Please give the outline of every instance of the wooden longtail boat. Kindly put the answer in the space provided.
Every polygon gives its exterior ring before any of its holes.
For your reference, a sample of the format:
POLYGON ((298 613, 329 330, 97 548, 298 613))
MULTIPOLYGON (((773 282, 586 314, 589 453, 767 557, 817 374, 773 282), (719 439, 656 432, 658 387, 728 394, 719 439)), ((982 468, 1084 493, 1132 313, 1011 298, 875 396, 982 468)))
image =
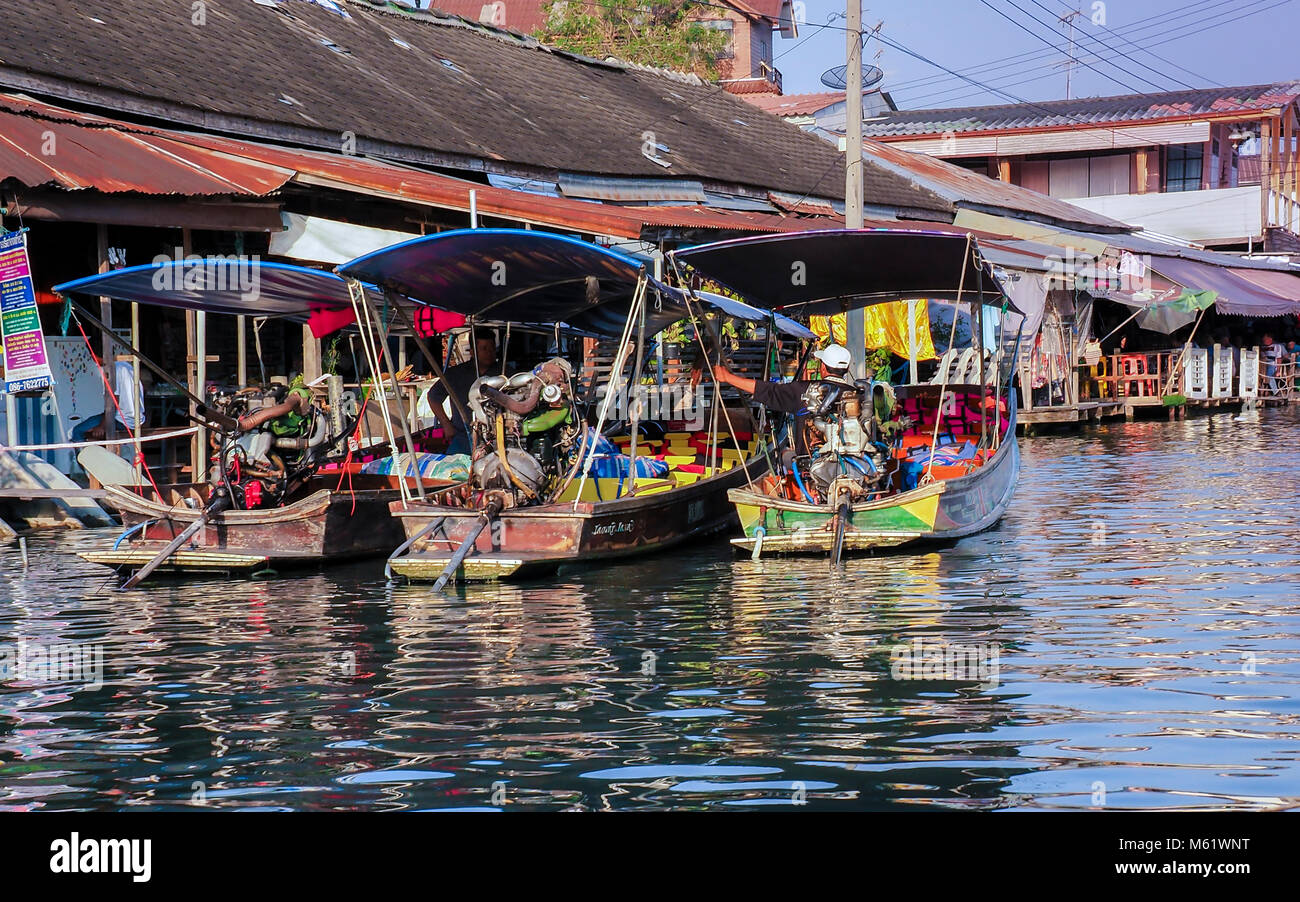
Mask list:
MULTIPOLYGON (((720 468, 716 424, 712 436, 713 459, 670 467, 665 453, 651 474, 632 476, 647 451, 604 457, 627 481, 590 476, 597 442, 635 347, 634 373, 642 373, 647 337, 692 311, 685 295, 648 276, 644 261, 568 237, 526 230, 482 229, 434 234, 383 250, 340 267, 340 274, 370 282, 411 300, 431 303, 475 319, 486 314, 499 321, 565 324, 586 333, 618 338, 619 349, 605 401, 585 400, 600 411, 590 431, 571 362, 557 355, 529 372, 480 378, 471 390, 472 475, 468 487, 422 503, 392 504, 392 515, 404 526, 407 539, 389 559, 389 572, 444 585, 449 579, 488 580, 551 573, 564 564, 595 563, 657 551, 736 526, 736 515, 725 494, 766 469, 766 460, 750 442, 730 452, 731 469, 720 468)), ((639 413, 631 413, 629 435, 638 435, 639 413)), ((764 313, 736 304, 761 320, 764 313)))
MULTIPOLYGON (((1018 314, 971 235, 883 229, 813 232, 725 241, 674 252, 673 257, 734 290, 751 303, 770 310, 827 315, 852 311, 887 301, 938 299, 970 304, 972 346, 976 372, 959 374, 950 385, 950 363, 941 360, 941 382, 893 386, 837 374, 828 382, 815 382, 804 392, 801 426, 812 437, 798 453, 785 454, 780 478, 730 491, 743 531, 732 543, 757 558, 764 554, 828 554, 837 562, 842 554, 957 539, 991 528, 1006 512, 1018 479, 1020 464, 1015 435, 1015 400, 1008 381, 1014 366, 1015 348, 1006 356, 1000 339, 987 369, 983 343, 985 305, 1018 314)), ((950 348, 957 326, 955 307, 950 348)))
MULTIPOLYGON (((599 564, 623 558, 667 550, 688 541, 736 529, 737 512, 727 498, 727 490, 746 484, 745 468, 737 466, 687 485, 674 486, 663 481, 644 480, 645 493, 606 501, 563 502, 505 510, 477 536, 471 553, 465 557, 456 575, 465 582, 542 576, 556 572, 561 566, 599 564)), ((391 506, 392 515, 405 529, 409 543, 388 563, 392 571, 411 580, 436 580, 482 519, 481 511, 414 501, 405 507, 395 501, 391 506)), ((757 475, 767 467, 752 462, 749 473, 757 475)))
MULTIPOLYGON (((210 517, 196 533, 156 569, 159 573, 238 574, 302 567, 387 555, 403 537, 402 525, 390 515, 391 505, 401 506, 401 490, 396 477, 358 473, 351 476, 351 491, 346 480, 340 491, 338 472, 325 472, 311 478, 295 500, 280 507, 251 510, 225 510, 210 517)), ((204 484, 165 487, 162 500, 150 488, 146 497, 119 487, 107 487, 106 501, 120 512, 126 530, 112 548, 80 552, 82 558, 129 574, 152 560, 163 548, 201 516, 209 501, 211 486, 204 484)), ((450 482, 425 480, 427 492, 448 488, 450 482)))
MULTIPOLYGON (((361 473, 342 444, 355 429, 360 413, 358 401, 343 391, 340 377, 328 377, 329 397, 323 401, 305 387, 252 387, 199 397, 128 345, 137 358, 193 402, 192 418, 213 435, 212 448, 198 464, 210 481, 131 490, 109 486, 105 502, 119 511, 127 530, 108 548, 83 552, 82 558, 118 569, 129 588, 156 571, 178 574, 244 573, 293 566, 307 566, 388 553, 402 538, 402 528, 390 515, 390 503, 416 494, 421 486, 435 492, 453 485, 451 481, 407 478, 405 495, 399 477, 361 473), (291 413, 291 430, 278 431, 291 413)), ((383 298, 375 289, 329 273, 293 265, 258 261, 230 261, 223 258, 193 270, 186 261, 165 261, 118 270, 57 286, 60 293, 107 297, 137 303, 238 315, 282 316, 305 321, 316 311, 351 311, 359 327, 367 330, 383 298), (256 292, 245 283, 249 274, 255 277, 256 292)), ((372 373, 383 370, 376 352, 367 359, 372 373)), ((105 329, 88 311, 76 313, 105 329)), ((387 448, 398 447, 391 428, 387 448)))
MULTIPOLYGON (((989 529, 1004 515, 1015 489, 1021 468, 1015 433, 1015 396, 1009 398, 1009 418, 1002 423, 1004 441, 988 456, 962 474, 938 466, 934 482, 874 500, 852 504, 843 537, 843 551, 852 553, 927 543, 951 541, 989 529)), ((825 554, 834 548, 837 512, 824 505, 781 499, 738 487, 728 492, 740 519, 743 536, 731 539, 734 546, 753 553, 757 545, 759 554, 825 554)), ((930 436, 923 429, 911 429, 904 437, 904 447, 910 440, 927 446, 930 436)), ((949 387, 957 393, 958 403, 978 396, 978 386, 949 387)), ((905 399, 907 387, 899 389, 900 400, 905 399)))

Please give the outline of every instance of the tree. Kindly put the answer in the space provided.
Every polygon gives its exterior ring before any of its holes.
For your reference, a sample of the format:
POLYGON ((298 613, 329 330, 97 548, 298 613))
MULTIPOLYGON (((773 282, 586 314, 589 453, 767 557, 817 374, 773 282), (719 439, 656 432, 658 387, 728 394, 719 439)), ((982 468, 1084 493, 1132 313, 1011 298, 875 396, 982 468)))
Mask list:
POLYGON ((718 56, 726 49, 730 34, 707 26, 692 18, 702 6, 691 0, 547 0, 545 24, 535 33, 538 38, 563 49, 595 58, 613 56, 633 63, 693 73, 704 78, 716 76, 718 56))

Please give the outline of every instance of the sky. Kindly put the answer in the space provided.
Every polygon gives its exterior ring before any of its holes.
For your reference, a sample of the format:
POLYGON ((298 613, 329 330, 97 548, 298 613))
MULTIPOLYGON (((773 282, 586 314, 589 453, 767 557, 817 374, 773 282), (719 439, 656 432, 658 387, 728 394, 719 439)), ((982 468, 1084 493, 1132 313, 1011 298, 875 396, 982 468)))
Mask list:
MULTIPOLYGON (((1300 80, 1300 0, 1027 0, 863 0, 865 29, 883 22, 882 40, 870 39, 862 59, 885 70, 882 88, 890 92, 900 110, 997 104, 1065 98, 1068 30, 1056 17, 1075 9, 1083 14, 1074 18, 1077 62, 1071 72, 1071 97, 1087 97, 1300 80), (987 90, 913 58, 888 41, 1004 93, 987 90)), ((818 77, 829 67, 843 63, 846 50, 844 0, 796 0, 804 4, 804 19, 798 39, 775 38, 773 51, 786 94, 824 91, 818 77)))

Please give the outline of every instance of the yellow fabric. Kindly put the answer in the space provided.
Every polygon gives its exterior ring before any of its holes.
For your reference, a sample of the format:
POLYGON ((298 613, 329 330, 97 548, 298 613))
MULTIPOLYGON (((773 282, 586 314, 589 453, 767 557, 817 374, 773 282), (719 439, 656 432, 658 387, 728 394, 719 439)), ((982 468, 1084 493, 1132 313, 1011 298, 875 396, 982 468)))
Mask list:
MULTIPOLYGON (((869 349, 887 348, 894 354, 905 359, 909 359, 908 324, 907 319, 908 301, 896 301, 873 305, 864 309, 865 325, 865 347, 869 349)), ((842 313, 831 316, 811 316, 809 324, 810 328, 824 344, 828 339, 835 343, 847 346, 846 335, 846 317, 842 313)), ((931 336, 927 302, 921 301, 916 304, 915 321, 918 361, 938 358, 931 336)))

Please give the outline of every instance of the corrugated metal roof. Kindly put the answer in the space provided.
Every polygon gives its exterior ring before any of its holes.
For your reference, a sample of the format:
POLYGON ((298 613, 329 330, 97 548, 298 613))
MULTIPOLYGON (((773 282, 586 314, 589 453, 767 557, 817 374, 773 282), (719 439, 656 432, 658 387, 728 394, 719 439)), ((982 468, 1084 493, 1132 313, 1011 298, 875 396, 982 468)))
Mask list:
POLYGON ((1129 231, 1132 227, 1122 222, 1043 194, 991 178, 927 155, 912 152, 881 142, 868 139, 864 141, 864 155, 901 173, 905 173, 917 180, 922 186, 960 205, 989 207, 1026 214, 1068 224, 1109 231, 1129 231))
POLYGON ((293 171, 248 160, 231 159, 202 148, 175 142, 161 136, 143 133, 105 119, 58 110, 25 98, 0 95, 0 179, 11 178, 30 188, 55 187, 72 191, 92 188, 105 193, 135 192, 140 194, 206 196, 239 195, 264 196, 281 188, 293 176, 293 171))
POLYGON ((790 231, 816 227, 801 219, 765 214, 670 206, 628 207, 515 191, 363 158, 279 147, 206 135, 176 134, 174 139, 199 147, 296 171, 301 182, 362 191, 452 210, 469 211, 469 191, 475 190, 478 213, 588 233, 638 239, 645 227, 693 228, 755 232, 790 231))
POLYGON ((1208 118, 1276 109, 1295 102, 1300 95, 1300 81, 1260 85, 971 107, 893 112, 864 124, 864 133, 869 137, 884 139, 903 137, 941 135, 949 132, 959 135, 984 132, 1078 127, 1087 124, 1108 124, 1208 118))

